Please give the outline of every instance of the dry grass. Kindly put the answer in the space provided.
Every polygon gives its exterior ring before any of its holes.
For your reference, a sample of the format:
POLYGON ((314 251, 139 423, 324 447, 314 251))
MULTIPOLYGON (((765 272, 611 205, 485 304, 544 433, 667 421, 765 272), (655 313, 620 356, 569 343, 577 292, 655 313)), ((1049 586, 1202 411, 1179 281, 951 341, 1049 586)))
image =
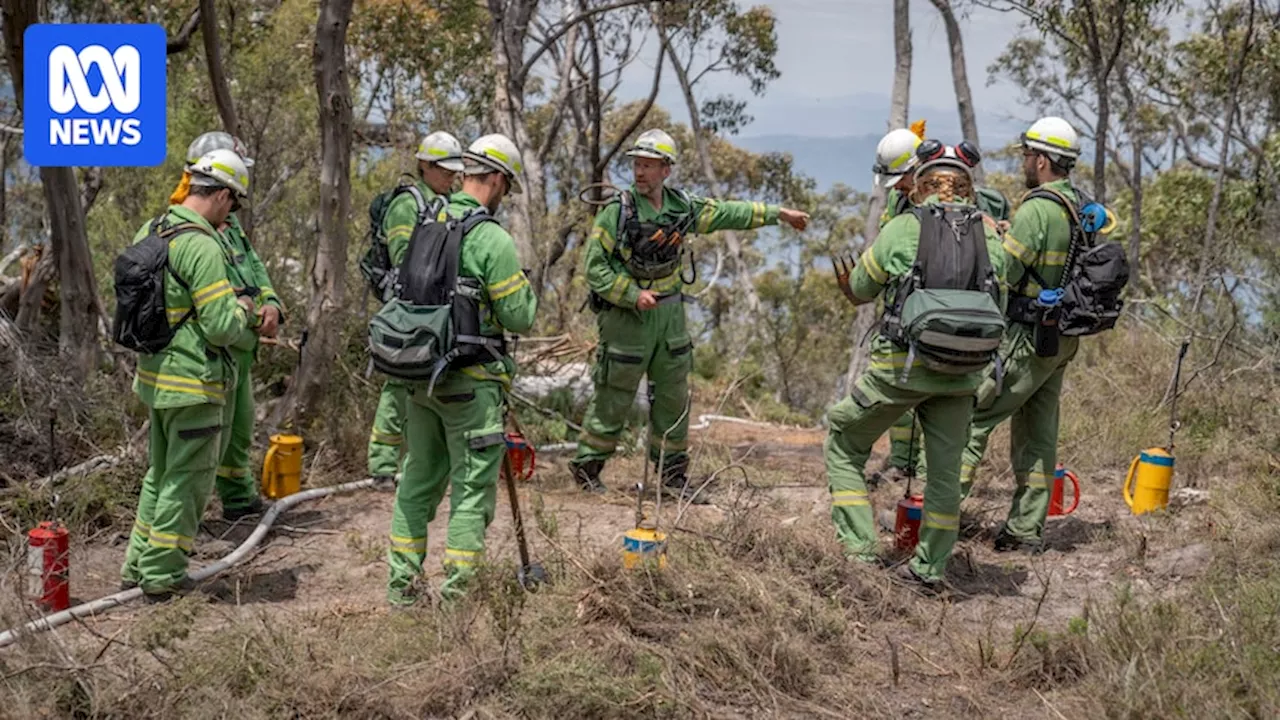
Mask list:
MULTIPOLYGON (((790 483, 787 456, 754 455, 745 481, 732 474, 734 500, 723 518, 674 535, 667 571, 622 571, 615 548, 600 549, 576 538, 536 502, 528 509, 556 583, 531 596, 514 585, 510 564, 487 567, 469 598, 449 608, 390 614, 383 608, 333 602, 320 609, 229 605, 189 599, 170 606, 140 609, 100 625, 34 637, 0 654, 0 718, 363 718, 484 717, 500 718, 781 717, 1280 717, 1280 464, 1277 379, 1229 356, 1197 380, 1182 400, 1184 427, 1178 437, 1178 481, 1210 490, 1209 505, 1144 522, 1107 525, 1080 539, 1084 552, 1109 552, 1122 559, 1108 589, 1074 601, 1061 594, 1070 581, 1047 565, 1032 564, 1020 595, 925 600, 888 582, 883 573, 843 561, 824 516, 802 513, 783 525, 766 489, 790 483), (1146 558, 1195 543, 1210 547, 1213 563, 1194 580, 1157 582, 1146 558)), ((1171 372, 1172 351, 1151 353, 1152 337, 1133 332, 1089 342, 1071 372, 1062 414, 1063 456, 1095 493, 1118 494, 1119 474, 1137 450, 1167 441, 1167 409, 1156 409, 1171 372)), ((80 509, 80 527, 107 533, 128 526, 128 494, 141 469, 134 465, 66 487, 59 501, 80 509)), ((337 472, 363 442, 333 430, 317 471, 337 472)), ((703 444, 694 466, 705 472, 741 458, 741 447, 703 444)), ((27 522, 50 497, 22 494, 3 505, 6 523, 27 522)), ((17 621, 18 576, 9 572, 0 588, 0 621, 17 621)), ((1001 431, 988 454, 988 479, 1007 471, 1007 443, 1001 431)), ((978 572, 1002 577, 1018 568, 979 564, 978 572)), ((1003 505, 1004 484, 988 480, 990 501, 1003 505)), ((620 477, 641 467, 635 456, 613 466, 620 477)))

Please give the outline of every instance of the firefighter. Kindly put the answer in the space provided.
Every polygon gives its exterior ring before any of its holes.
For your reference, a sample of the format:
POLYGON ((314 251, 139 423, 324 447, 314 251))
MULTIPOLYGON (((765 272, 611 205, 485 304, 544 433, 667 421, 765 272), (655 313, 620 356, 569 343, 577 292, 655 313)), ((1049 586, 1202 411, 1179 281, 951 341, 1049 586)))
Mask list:
MULTIPOLYGON (((224 520, 233 521, 261 513, 267 505, 260 497, 250 466, 250 458, 255 422, 252 370, 260 337, 275 338, 284 317, 284 306, 275 291, 265 266, 247 236, 237 216, 233 211, 218 229, 228 277, 237 296, 254 295, 260 322, 259 333, 248 333, 228 350, 237 364, 236 385, 227 398, 232 420, 228 430, 227 448, 220 460, 215 485, 224 520)), ((241 140, 225 132, 213 131, 198 136, 187 149, 183 179, 170 198, 171 205, 181 203, 189 191, 192 165, 208 152, 220 149, 231 150, 240 155, 246 168, 252 168, 254 164, 241 140)))
POLYGON ((634 184, 598 213, 586 245, 586 272, 600 337, 593 377, 595 391, 586 413, 576 458, 571 462, 571 473, 585 492, 605 493, 606 489, 599 477, 606 460, 614 454, 642 376, 648 375, 650 392, 650 462, 662 465, 662 482, 666 491, 696 501, 702 498, 687 482, 688 376, 692 366, 692 340, 687 329, 683 298, 682 260, 686 236, 726 229, 748 230, 782 222, 802 231, 810 218, 807 213, 758 202, 728 201, 697 197, 664 185, 678 157, 675 142, 666 132, 656 129, 642 133, 627 154, 633 159, 634 184))
MULTIPOLYGON (((959 468, 973 406, 973 393, 983 378, 982 371, 944 372, 926 366, 919 355, 904 349, 887 336, 883 325, 872 341, 870 363, 848 396, 828 411, 830 430, 824 446, 836 536, 851 559, 880 564, 880 548, 864 474, 873 443, 908 410, 914 410, 922 428, 930 475, 919 539, 913 559, 897 568, 897 578, 932 591, 941 588, 945 567, 957 538, 960 499, 959 468)), ((921 224, 915 213, 905 213, 892 219, 862 256, 849 277, 849 295, 859 303, 874 302, 886 291, 896 295, 915 263, 921 224)), ((970 169, 978 159, 941 146, 933 151, 922 148, 929 157, 915 168, 911 201, 916 205, 947 203, 974 204, 974 193, 970 169)), ((998 237, 991 224, 984 224, 984 238, 992 274, 988 291, 999 295, 1004 261, 998 237)))
MULTIPOLYGON (((427 543, 427 528, 446 492, 450 490, 450 513, 443 563, 447 574, 438 594, 446 601, 460 596, 483 556, 486 529, 494 517, 498 477, 505 448, 504 419, 505 398, 515 369, 514 361, 507 354, 500 359, 446 372, 430 391, 426 382, 409 384, 404 430, 408 446, 401 480, 397 487, 390 535, 388 601, 394 606, 413 606, 423 595, 422 575, 427 543)), ((458 266, 459 277, 475 278, 482 286, 481 335, 525 332, 533 326, 537 300, 520 264, 512 237, 496 222, 482 222, 465 234, 458 266)), ((487 135, 473 142, 465 152, 462 190, 452 196, 447 213, 456 219, 482 208, 495 214, 507 193, 520 193, 521 154, 512 141, 501 135, 487 135)))
MULTIPOLYGON (((1030 198, 1020 206, 1002 243, 1009 260, 1010 322, 1001 351, 1005 373, 1001 384, 991 377, 980 387, 972 426, 961 470, 962 493, 967 496, 992 431, 1003 421, 1011 418, 1011 459, 1016 486, 1008 516, 995 540, 996 550, 1036 553, 1043 551, 1043 533, 1055 468, 1060 398, 1065 370, 1077 352, 1078 337, 1060 337, 1057 355, 1040 358, 1034 350, 1033 325, 1014 319, 1019 306, 1038 296, 1042 289, 1061 288, 1072 228, 1066 210, 1052 199, 1030 198)), ((1078 203, 1079 197, 1068 176, 1080 154, 1079 136, 1066 120, 1047 116, 1034 123, 1021 137, 1024 178, 1027 189, 1044 187, 1078 203)))
MULTIPOLYGON (((459 173, 463 170, 462 149, 460 142, 450 133, 436 131, 424 137, 417 148, 418 177, 412 185, 397 193, 386 210, 382 223, 382 230, 388 246, 392 267, 398 266, 403 259, 413 230, 438 197, 446 200, 459 173)), ((380 481, 392 480, 399 468, 407 394, 405 382, 389 377, 383 385, 369 439, 367 453, 368 470, 371 476, 380 481)))
MULTIPOLYGON (((150 468, 144 481, 122 573, 125 587, 140 586, 149 601, 160 601, 189 588, 187 561, 224 449, 233 406, 230 401, 236 386, 236 363, 228 351, 245 341, 261 320, 249 295, 237 296, 227 272, 227 262, 218 230, 248 195, 248 169, 238 154, 226 148, 210 151, 188 166, 185 199, 170 206, 163 220, 171 225, 192 224, 200 228, 178 232, 169 242, 168 268, 180 282, 165 282, 165 304, 171 327, 178 327, 172 341, 158 353, 140 355, 133 389, 150 409, 150 468)), ((135 243, 151 234, 151 220, 136 234, 135 243)))

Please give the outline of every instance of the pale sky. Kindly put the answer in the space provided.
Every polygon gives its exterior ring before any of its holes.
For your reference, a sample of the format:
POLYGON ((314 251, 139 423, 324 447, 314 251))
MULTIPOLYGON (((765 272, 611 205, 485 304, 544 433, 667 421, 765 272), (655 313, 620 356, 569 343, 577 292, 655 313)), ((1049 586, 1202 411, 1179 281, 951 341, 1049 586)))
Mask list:
MULTIPOLYGON (((701 94, 704 98, 727 92, 749 100, 748 111, 758 119, 742 135, 793 134, 836 136, 882 131, 882 127, 866 128, 867 119, 851 117, 851 112, 861 116, 877 98, 885 103, 884 109, 874 108, 877 118, 886 112, 893 74, 893 3, 889 0, 787 0, 767 3, 777 15, 779 48, 775 63, 782 76, 769 85, 765 97, 753 97, 745 83, 729 77, 709 77, 701 94)), ((986 69, 1018 31, 1018 15, 976 8, 961 20, 970 83, 980 116, 1021 116, 1027 112, 1017 105, 1018 90, 1004 82, 988 87, 986 69)), ((949 122, 955 114, 948 45, 942 19, 928 0, 912 0, 911 9, 913 52, 911 107, 945 109, 949 122)), ((664 79, 660 100, 679 119, 686 115, 674 80, 664 79)), ((649 81, 641 68, 627 81, 628 95, 644 95, 649 81)), ((740 0, 743 7, 753 4, 750 0, 740 0)))

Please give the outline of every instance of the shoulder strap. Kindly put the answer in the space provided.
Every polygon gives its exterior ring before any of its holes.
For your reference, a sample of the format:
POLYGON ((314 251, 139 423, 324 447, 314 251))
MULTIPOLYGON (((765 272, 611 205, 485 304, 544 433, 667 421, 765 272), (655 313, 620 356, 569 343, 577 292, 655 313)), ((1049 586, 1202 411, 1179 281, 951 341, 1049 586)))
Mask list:
POLYGON ((423 222, 427 216, 428 204, 420 189, 414 184, 409 184, 398 190, 397 195, 401 192, 406 192, 412 196, 415 202, 417 210, 419 224, 423 222))
MULTIPOLYGON (((1024 201, 1037 198, 1051 200, 1061 206, 1067 211, 1070 227, 1070 237, 1066 260, 1063 267, 1062 283, 1065 284, 1070 279, 1073 267, 1082 245, 1089 248, 1094 245, 1088 233, 1084 232, 1079 213, 1080 205, 1072 201, 1059 191, 1043 185, 1031 191, 1024 197, 1024 201)), ((1047 288, 1047 284, 1034 268, 1028 267, 1028 272, 1042 288, 1047 288)), ((1026 280, 1024 275, 1024 281, 1020 283, 1019 290, 1025 289, 1026 280)), ((1077 195, 1081 192, 1073 187, 1077 195)))

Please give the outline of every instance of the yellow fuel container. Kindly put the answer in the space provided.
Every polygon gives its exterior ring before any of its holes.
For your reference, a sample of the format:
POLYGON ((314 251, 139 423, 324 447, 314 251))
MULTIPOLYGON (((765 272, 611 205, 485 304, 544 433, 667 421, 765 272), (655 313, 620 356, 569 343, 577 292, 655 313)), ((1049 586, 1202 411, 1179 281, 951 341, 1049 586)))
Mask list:
POLYGON ((1140 515, 1167 507, 1174 468, 1174 456, 1163 448, 1149 448, 1134 459, 1127 474, 1123 490, 1126 503, 1135 515, 1140 515))
POLYGON ((303 454, 303 439, 298 435, 278 434, 270 437, 270 447, 265 457, 261 480, 262 494, 271 499, 279 499, 299 492, 303 454))
POLYGON ((655 529, 640 527, 624 532, 623 543, 623 564, 626 569, 636 569, 648 563, 655 563, 659 569, 665 569, 667 564, 666 545, 666 534, 655 529))

